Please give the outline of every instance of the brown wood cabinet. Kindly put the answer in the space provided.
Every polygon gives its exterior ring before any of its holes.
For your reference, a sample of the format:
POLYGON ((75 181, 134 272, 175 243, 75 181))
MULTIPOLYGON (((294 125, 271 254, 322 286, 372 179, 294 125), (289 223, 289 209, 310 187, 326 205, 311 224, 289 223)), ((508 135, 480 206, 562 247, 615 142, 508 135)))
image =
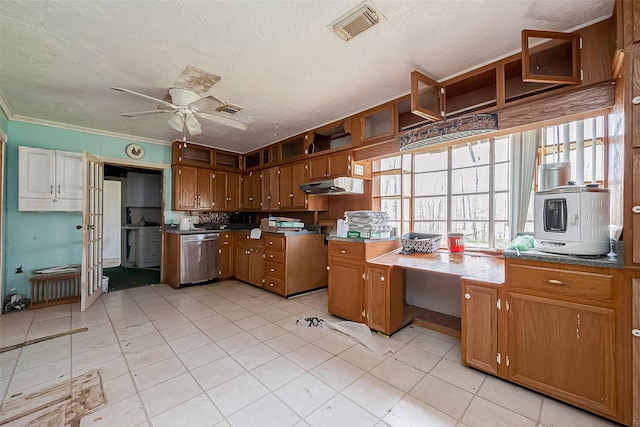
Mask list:
POLYGON ((391 251, 399 247, 398 239, 392 240, 357 242, 334 240, 329 240, 328 299, 328 311, 332 314, 348 320, 365 323, 372 328, 389 335, 402 327, 402 321, 398 320, 398 314, 402 318, 403 309, 396 310, 397 304, 404 304, 404 282, 401 271, 390 268, 374 266, 368 271, 367 260, 391 251))
POLYGON ((365 294, 367 323, 370 328, 389 335, 403 327, 405 323, 404 315, 405 295, 405 291, 404 270, 392 267, 382 266, 368 265, 366 276, 366 285, 365 294))
POLYGON ((316 234, 309 234, 288 236, 272 233, 264 233, 264 252, 265 256, 264 269, 264 288, 279 295, 286 296, 326 286, 327 282, 327 248, 324 235, 316 234))
POLYGON ((298 162, 288 165, 280 166, 279 170, 280 172, 279 177, 280 209, 305 209, 306 205, 306 194, 300 190, 299 185, 307 181, 306 174, 305 162, 298 162))
POLYGON ((504 321, 499 327, 505 331, 505 342, 500 344, 505 378, 601 415, 623 422, 627 416, 625 406, 625 384, 622 325, 622 270, 512 259, 506 259, 506 308, 504 321))
POLYGON ((262 210, 270 211, 278 209, 280 204, 279 175, 279 167, 271 167, 273 168, 266 169, 261 172, 262 178, 262 191, 261 196, 262 210))
POLYGON ((461 302, 462 314, 462 335, 461 339, 462 349, 462 360, 465 364, 495 375, 498 374, 498 364, 501 356, 498 349, 498 314, 502 305, 502 293, 503 285, 477 281, 463 278, 461 282, 462 296, 461 302))
POLYGON ((213 165, 213 151, 210 147, 206 147, 180 141, 175 141, 172 145, 172 165, 180 164, 183 165, 189 165, 197 167, 211 168, 213 165))
POLYGON ((264 261, 263 256, 264 252, 263 245, 263 239, 251 239, 249 231, 239 231, 234 236, 234 269, 236 278, 259 287, 263 287, 264 280, 263 269, 264 261))
POLYGON ((212 170, 187 166, 178 165, 172 167, 173 181, 173 210, 190 211, 211 210, 213 206, 213 201, 214 175, 212 170))
POLYGON ((254 210, 259 210, 262 206, 262 173, 258 171, 253 171, 246 174, 242 175, 241 180, 242 184, 241 186, 242 190, 241 209, 254 210))
POLYGON ((352 171, 353 160, 352 155, 352 150, 345 150, 326 154, 311 158, 307 161, 308 177, 308 181, 315 181, 337 177, 346 177, 353 176, 352 171))
POLYGON ((373 144, 380 143, 395 139, 397 135, 397 115, 395 102, 389 102, 365 111, 356 115, 356 123, 358 123, 359 130, 358 134, 360 138, 359 144, 373 144))
POLYGON ((219 234, 219 280, 230 278, 234 276, 233 253, 233 233, 229 231, 221 231, 219 234))
POLYGON ((217 211, 231 211, 240 209, 241 195, 241 175, 237 173, 218 171, 213 171, 214 181, 214 198, 213 208, 217 211))

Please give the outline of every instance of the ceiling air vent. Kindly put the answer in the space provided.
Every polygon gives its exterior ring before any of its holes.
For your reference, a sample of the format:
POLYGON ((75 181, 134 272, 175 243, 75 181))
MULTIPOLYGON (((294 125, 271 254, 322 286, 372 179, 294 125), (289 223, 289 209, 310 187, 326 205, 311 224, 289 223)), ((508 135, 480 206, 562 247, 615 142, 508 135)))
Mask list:
POLYGON ((349 11, 327 26, 332 30, 342 39, 346 41, 351 39, 371 27, 386 19, 377 8, 373 4, 371 1, 367 0, 349 11))
POLYGON ((222 112, 230 114, 235 114, 242 110, 244 108, 239 106, 231 104, 226 103, 221 106, 217 108, 216 107, 216 111, 222 112))

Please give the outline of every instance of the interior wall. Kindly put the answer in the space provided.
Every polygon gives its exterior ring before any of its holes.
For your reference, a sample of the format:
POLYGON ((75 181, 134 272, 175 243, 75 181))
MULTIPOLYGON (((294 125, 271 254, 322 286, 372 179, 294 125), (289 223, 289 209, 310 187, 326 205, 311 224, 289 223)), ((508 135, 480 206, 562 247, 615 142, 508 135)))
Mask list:
POLYGON ((82 222, 81 212, 18 212, 18 147, 22 145, 31 147, 76 152, 87 151, 103 159, 122 159, 123 163, 136 163, 151 165, 163 170, 165 181, 164 193, 166 209, 170 209, 171 193, 171 149, 170 145, 155 144, 136 141, 146 149, 143 161, 133 161, 126 156, 126 146, 134 141, 122 138, 118 138, 16 121, 9 121, 8 126, 9 141, 6 148, 6 172, 4 184, 5 194, 5 233, 3 245, 4 258, 3 263, 4 293, 15 292, 30 295, 29 276, 31 271, 38 268, 69 264, 79 264, 81 260, 81 233, 74 227, 82 222))
POLYGON ((406 301, 408 304, 457 317, 461 317, 461 282, 459 277, 408 270, 406 274, 406 301))

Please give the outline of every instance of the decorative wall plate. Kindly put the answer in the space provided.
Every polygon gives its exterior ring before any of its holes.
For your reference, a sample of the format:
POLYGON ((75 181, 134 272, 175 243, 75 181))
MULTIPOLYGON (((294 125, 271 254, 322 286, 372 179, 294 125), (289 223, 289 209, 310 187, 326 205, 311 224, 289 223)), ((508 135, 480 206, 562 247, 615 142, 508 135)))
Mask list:
POLYGON ((126 152, 129 157, 133 159, 139 159, 143 158, 144 154, 144 149, 141 145, 133 143, 129 144, 126 148, 126 152))

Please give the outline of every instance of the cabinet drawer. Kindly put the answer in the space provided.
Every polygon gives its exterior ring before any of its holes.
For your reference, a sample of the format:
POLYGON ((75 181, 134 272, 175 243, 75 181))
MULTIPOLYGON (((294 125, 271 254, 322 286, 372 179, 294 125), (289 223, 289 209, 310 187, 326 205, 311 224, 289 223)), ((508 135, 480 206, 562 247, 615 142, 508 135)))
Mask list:
POLYGON ((329 244, 328 255, 330 260, 333 258, 337 259, 341 259, 364 260, 365 256, 365 249, 364 244, 356 243, 345 242, 335 241, 330 241, 329 244))
POLYGON ((232 236, 231 232, 220 232, 219 235, 219 240, 221 244, 224 242, 228 242, 228 244, 230 244, 232 240, 232 236))
POLYGON ((285 291, 284 281, 278 278, 271 276, 265 276, 264 290, 265 289, 280 295, 284 295, 285 291))
POLYGON ((265 260, 277 263, 283 264, 285 260, 284 252, 269 250, 268 247, 265 251, 265 260))
POLYGON ((614 300, 614 279, 613 275, 587 272, 571 271, 523 265, 509 265, 507 272, 507 281, 510 289, 521 288, 563 295, 578 298, 594 299, 609 302, 614 300))
POLYGON ((285 238, 276 236, 277 237, 268 236, 264 237, 264 241, 265 249, 278 250, 283 250, 285 247, 285 238))
POLYGON ((272 276, 283 280, 285 275, 285 269, 283 264, 274 262, 266 261, 264 265, 264 271, 265 275, 272 276))

